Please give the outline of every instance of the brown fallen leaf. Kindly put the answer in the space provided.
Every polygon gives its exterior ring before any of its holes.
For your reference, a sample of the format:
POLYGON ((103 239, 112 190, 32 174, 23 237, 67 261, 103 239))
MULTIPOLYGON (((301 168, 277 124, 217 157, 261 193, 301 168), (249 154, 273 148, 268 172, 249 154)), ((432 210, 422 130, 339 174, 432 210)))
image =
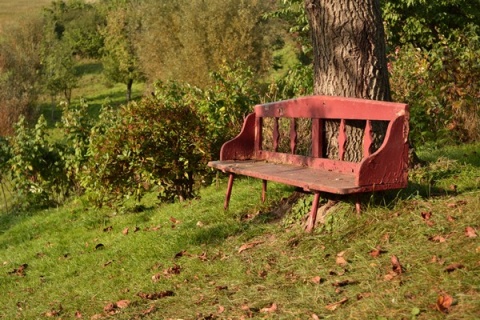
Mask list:
POLYGON ((469 226, 465 228, 465 235, 470 238, 472 238, 477 237, 477 234, 475 229, 469 226))
POLYGON ((244 251, 252 248, 258 245, 263 243, 264 241, 259 240, 244 244, 239 248, 238 253, 240 253, 244 251))
POLYGON ((130 302, 129 300, 120 300, 116 302, 116 306, 121 309, 127 308, 129 306, 130 302))
POLYGON ((26 276, 26 275, 25 271, 28 266, 28 264, 22 264, 17 268, 8 273, 10 274, 19 276, 23 277, 26 276))
POLYGON ((221 314, 225 311, 225 307, 221 306, 220 304, 218 307, 217 314, 221 314))
POLYGON ((345 252, 346 251, 341 251, 343 252, 338 253, 336 257, 336 264, 341 266, 343 267, 347 265, 348 263, 344 256, 345 252))
POLYGON ((75 313, 75 318, 79 319, 83 318, 83 316, 81 312, 77 310, 75 313))
POLYGON ((322 282, 322 278, 320 276, 316 276, 312 278, 311 281, 312 282, 316 284, 320 284, 322 282))
POLYGON ((260 312, 265 313, 272 313, 276 311, 277 311, 278 308, 276 303, 271 303, 273 304, 269 307, 263 308, 260 310, 260 312))
POLYGON ((170 275, 175 275, 180 274, 181 270, 181 267, 179 265, 175 264, 175 265, 164 270, 163 269, 163 274, 167 277, 172 276, 170 275))
POLYGON ((166 297, 174 296, 174 292, 172 291, 164 291, 160 292, 150 293, 145 293, 141 292, 137 294, 140 298, 148 300, 157 300, 166 297))
POLYGON ((151 307, 143 311, 142 312, 143 315, 147 315, 154 312, 155 310, 156 312, 156 307, 157 306, 153 305, 151 307))
POLYGON ((109 303, 104 307, 104 311, 108 313, 109 313, 115 310, 116 308, 115 304, 113 303, 109 303))
POLYGON ((383 253, 384 253, 386 252, 382 250, 380 246, 377 246, 376 249, 373 250, 369 252, 369 255, 375 258, 379 256, 383 253))
POLYGON ((107 226, 109 227, 105 227, 103 230, 103 232, 111 232, 113 230, 113 226, 107 226))
POLYGON ((177 224, 181 223, 182 222, 173 217, 170 217, 169 219, 172 223, 177 224))
POLYGON ((463 269, 465 266, 462 264, 458 263, 455 263, 448 265, 445 269, 446 272, 450 273, 458 269, 463 269))
POLYGON ((433 222, 431 219, 432 215, 432 212, 428 211, 430 212, 421 212, 421 215, 423 219, 428 226, 433 226, 434 223, 433 222))
POLYGON ((403 273, 404 269, 400 263, 398 258, 394 255, 392 255, 391 259, 392 267, 392 271, 399 275, 403 273))
POLYGON ((434 236, 428 239, 435 242, 443 243, 446 242, 446 238, 442 236, 438 235, 434 236))
POLYGON ((330 311, 334 311, 339 307, 348 301, 348 299, 349 298, 345 297, 339 301, 325 306, 326 309, 330 311))
POLYGON ((436 303, 436 308, 440 311, 444 313, 448 313, 449 312, 453 302, 453 297, 447 294, 443 294, 439 296, 436 303))
POLYGON ((348 280, 338 281, 337 281, 331 284, 335 287, 343 287, 349 285, 357 284, 359 282, 354 280, 350 280, 346 279, 348 280))
POLYGON ((127 228, 123 229, 122 234, 124 235, 128 235, 129 231, 129 230, 128 226, 127 228))

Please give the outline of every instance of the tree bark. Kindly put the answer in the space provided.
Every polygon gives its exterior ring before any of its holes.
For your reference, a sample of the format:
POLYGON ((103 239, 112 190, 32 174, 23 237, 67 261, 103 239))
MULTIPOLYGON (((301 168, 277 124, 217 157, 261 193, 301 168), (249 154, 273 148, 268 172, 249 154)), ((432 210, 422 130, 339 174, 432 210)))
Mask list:
MULTIPOLYGON (((314 72, 314 94, 325 95, 351 97, 386 101, 391 100, 386 55, 386 49, 383 24, 379 0, 305 0, 305 7, 312 33, 314 72)), ((345 161, 359 162, 362 158, 361 147, 362 137, 365 124, 361 121, 349 121, 346 131, 351 138, 346 146, 345 161)), ((327 121, 324 128, 326 137, 324 155, 329 158, 336 158, 338 151, 338 147, 332 138, 338 134, 338 123, 331 121, 327 121)), ((382 132, 386 129, 386 123, 373 123, 374 139, 374 149, 378 148, 383 138, 382 132)))

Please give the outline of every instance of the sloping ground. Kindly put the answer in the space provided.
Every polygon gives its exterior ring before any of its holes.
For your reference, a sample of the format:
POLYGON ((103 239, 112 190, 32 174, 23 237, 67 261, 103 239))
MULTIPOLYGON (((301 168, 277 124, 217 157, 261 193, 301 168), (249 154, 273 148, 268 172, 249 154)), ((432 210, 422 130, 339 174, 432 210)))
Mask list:
POLYGON ((152 198, 134 212, 116 212, 111 209, 96 210, 79 198, 62 208, 24 213, 1 213, 0 222, 0 319, 74 318, 101 319, 112 317, 116 319, 222 319, 261 318, 284 319, 475 319, 480 313, 480 211, 480 145, 424 153, 431 163, 411 173, 411 186, 405 191, 377 195, 364 200, 365 210, 360 218, 354 214, 354 206, 347 202, 340 205, 313 234, 305 234, 298 219, 308 207, 309 198, 302 199, 285 215, 279 208, 287 208, 292 189, 274 184, 269 189, 269 204, 261 205, 259 201, 261 182, 242 178, 235 184, 229 212, 222 211, 225 182, 205 188, 198 199, 186 203, 155 206, 152 198))

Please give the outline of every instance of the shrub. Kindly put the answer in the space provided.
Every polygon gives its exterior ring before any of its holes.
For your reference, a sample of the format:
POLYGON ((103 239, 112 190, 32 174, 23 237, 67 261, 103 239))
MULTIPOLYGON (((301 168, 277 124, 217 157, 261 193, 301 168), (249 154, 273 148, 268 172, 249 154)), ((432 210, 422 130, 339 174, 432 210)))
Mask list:
POLYGON ((480 94, 480 85, 478 81, 480 74, 480 41, 478 28, 472 26, 463 32, 454 32, 450 38, 443 38, 428 51, 408 45, 397 49, 392 56, 392 60, 390 64, 391 72, 392 93, 394 100, 407 102, 410 106, 411 112, 411 138, 416 143, 442 143, 459 141, 473 141, 480 138, 480 94))
POLYGON ((47 125, 45 118, 41 116, 34 128, 28 128, 25 122, 25 118, 21 117, 15 128, 15 134, 11 141, 11 156, 9 163, 11 171, 13 188, 17 196, 17 200, 21 200, 23 205, 48 206, 62 202, 68 194, 69 190, 69 183, 65 171, 65 164, 62 157, 63 149, 61 145, 49 141, 46 131, 47 125))
POLYGON ((129 104, 116 111, 108 109, 102 112, 99 123, 92 129, 88 151, 88 160, 86 164, 86 170, 82 172, 82 184, 91 198, 98 205, 106 204, 111 205, 119 204, 127 198, 134 197, 137 201, 141 199, 147 190, 152 190, 156 186, 160 198, 165 201, 184 200, 194 196, 195 175, 200 173, 205 167, 205 154, 207 154, 205 140, 206 132, 190 98, 190 87, 171 82, 166 84, 158 82, 156 91, 149 97, 145 97, 141 101, 129 104))

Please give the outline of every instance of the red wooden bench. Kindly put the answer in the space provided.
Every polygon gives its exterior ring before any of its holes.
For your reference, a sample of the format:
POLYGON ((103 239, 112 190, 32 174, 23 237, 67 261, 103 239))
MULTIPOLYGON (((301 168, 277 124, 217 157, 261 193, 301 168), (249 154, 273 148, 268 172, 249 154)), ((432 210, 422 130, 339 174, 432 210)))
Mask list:
MULTIPOLYGON (((267 181, 273 181, 297 187, 314 194, 307 232, 313 230, 321 192, 344 195, 407 187, 408 165, 408 108, 406 104, 329 96, 309 96, 295 99, 263 104, 255 106, 254 111, 245 118, 242 130, 239 135, 222 146, 219 161, 211 161, 208 165, 229 174, 229 178, 224 208, 228 208, 235 175, 243 175, 263 179, 262 197, 263 202, 266 195, 267 181), (373 129, 377 123, 383 123, 387 128, 383 140, 378 143, 381 147, 375 148, 373 129), (360 159, 354 159, 346 152, 351 145, 357 145, 360 155, 360 159), (338 134, 332 137, 327 137, 325 127, 327 123, 337 127, 338 134), (326 155, 327 145, 336 145, 335 154, 326 155), (358 134, 351 134, 356 130, 358 134)), ((357 197, 356 208, 360 213, 360 204, 357 197)))

